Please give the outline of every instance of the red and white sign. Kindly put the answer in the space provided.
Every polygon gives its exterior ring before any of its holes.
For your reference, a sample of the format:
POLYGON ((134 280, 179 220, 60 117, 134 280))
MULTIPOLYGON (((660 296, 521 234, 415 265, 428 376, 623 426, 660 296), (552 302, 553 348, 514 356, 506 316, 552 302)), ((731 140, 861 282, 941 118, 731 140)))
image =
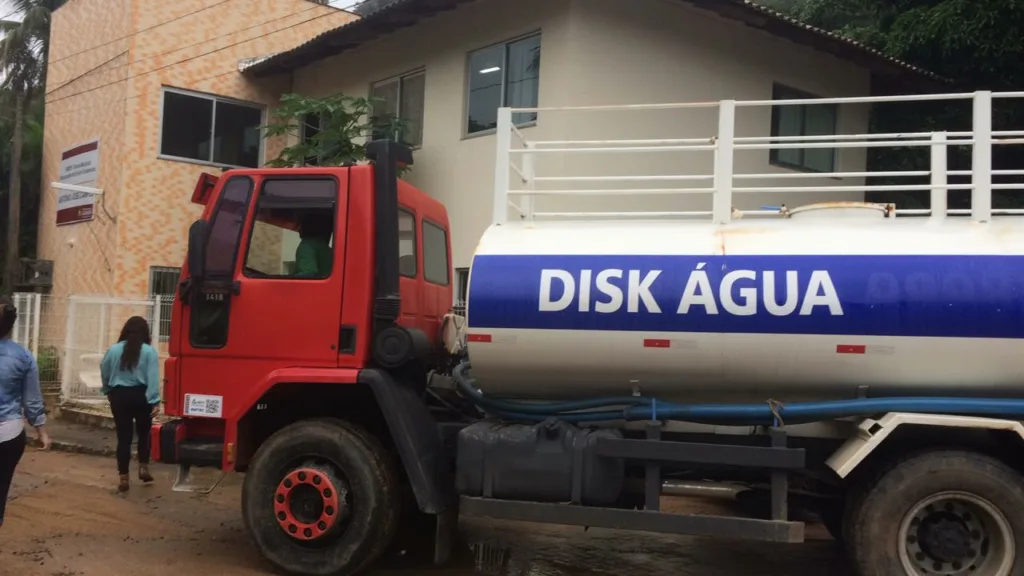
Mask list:
MULTIPOLYGON (((62 154, 60 168, 60 183, 97 188, 99 161, 99 140, 97 139, 66 149, 62 154)), ((58 197, 57 204, 56 225, 64 225, 78 223, 92 220, 94 216, 94 206, 98 195, 85 192, 57 190, 58 197)))

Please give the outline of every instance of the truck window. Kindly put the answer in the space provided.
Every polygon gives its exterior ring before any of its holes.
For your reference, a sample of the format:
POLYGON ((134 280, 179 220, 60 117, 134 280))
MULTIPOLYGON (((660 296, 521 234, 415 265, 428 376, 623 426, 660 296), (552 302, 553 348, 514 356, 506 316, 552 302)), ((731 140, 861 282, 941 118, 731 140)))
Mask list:
MULTIPOLYGON (((226 183, 210 224, 206 255, 206 277, 211 280, 229 280, 233 278, 241 234, 247 214, 253 187, 252 179, 244 176, 234 176, 226 183)), ((231 302, 227 295, 217 292, 204 293, 192 307, 190 341, 193 346, 199 348, 222 348, 227 342, 229 321, 228 308, 231 302)))
POLYGON ((247 213, 253 184, 249 177, 237 176, 232 178, 225 184, 223 193, 211 222, 206 254, 206 275, 210 278, 232 278, 241 233, 247 213))
POLYGON ((449 267, 447 247, 447 234, 444 229, 424 219, 422 226, 424 262, 424 277, 429 282, 444 286, 449 285, 449 267))
POLYGON ((315 179, 271 179, 264 182, 257 201, 257 211, 245 263, 244 273, 247 277, 263 278, 326 279, 331 275, 334 257, 334 245, 333 241, 338 193, 338 184, 333 178, 315 179))
POLYGON ((399 211, 399 270, 401 275, 414 278, 417 274, 416 236, 415 221, 414 215, 410 212, 401 208, 399 211))

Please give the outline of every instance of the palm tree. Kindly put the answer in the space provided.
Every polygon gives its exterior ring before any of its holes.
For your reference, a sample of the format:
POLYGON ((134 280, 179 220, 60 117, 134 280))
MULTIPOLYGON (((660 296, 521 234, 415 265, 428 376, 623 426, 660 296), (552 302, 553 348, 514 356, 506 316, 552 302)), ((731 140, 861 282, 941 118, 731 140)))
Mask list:
POLYGON ((26 104, 42 92, 45 82, 49 43, 51 13, 64 4, 67 0, 14 0, 9 3, 14 10, 22 15, 22 21, 0 20, 0 73, 2 77, 0 88, 9 90, 13 97, 13 116, 11 178, 8 201, 8 224, 4 279, 7 289, 13 290, 17 281, 20 263, 19 257, 21 200, 21 174, 26 104))

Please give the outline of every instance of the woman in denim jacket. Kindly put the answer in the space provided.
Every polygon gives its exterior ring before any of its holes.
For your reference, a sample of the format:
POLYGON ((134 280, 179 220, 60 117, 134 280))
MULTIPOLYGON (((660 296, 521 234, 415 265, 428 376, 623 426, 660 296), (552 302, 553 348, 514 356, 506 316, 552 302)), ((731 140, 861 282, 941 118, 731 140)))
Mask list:
POLYGON ((29 424, 37 430, 39 440, 44 450, 50 447, 51 441, 45 429, 46 416, 40 386, 37 364, 31 353, 9 338, 17 316, 17 311, 12 301, 7 296, 0 296, 0 527, 3 523, 6 503, 14 472, 24 452, 26 440, 23 420, 27 419, 29 424))

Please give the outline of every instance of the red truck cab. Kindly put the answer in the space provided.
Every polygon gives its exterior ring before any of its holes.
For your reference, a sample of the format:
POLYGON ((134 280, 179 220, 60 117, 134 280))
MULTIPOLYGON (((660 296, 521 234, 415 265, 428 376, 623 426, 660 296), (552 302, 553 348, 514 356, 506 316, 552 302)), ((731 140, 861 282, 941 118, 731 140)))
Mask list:
MULTIPOLYGON (((445 464, 423 461, 422 453, 440 454, 433 422, 420 400, 420 386, 438 350, 441 322, 452 306, 449 224, 444 205, 397 177, 398 167, 411 165, 411 152, 391 141, 377 141, 366 147, 373 164, 336 167, 230 170, 219 176, 203 175, 192 199, 205 206, 202 216, 190 229, 188 258, 172 314, 172 329, 164 380, 165 413, 179 418, 152 430, 154 460, 179 464, 186 473, 190 466, 216 467, 226 471, 247 471, 266 440, 294 424, 329 417, 357 423, 398 453, 424 512, 440 513, 452 500, 445 464)), ((331 531, 331 518, 301 522, 290 511, 279 532, 298 531, 293 540, 313 540, 331 531)), ((345 494, 340 475, 316 468, 318 477, 345 494)), ((277 497, 293 499, 283 475, 270 490, 284 490, 277 497)), ((292 473, 313 474, 307 462, 290 463, 292 473)), ((330 509, 330 499, 321 497, 311 505, 330 509)))

